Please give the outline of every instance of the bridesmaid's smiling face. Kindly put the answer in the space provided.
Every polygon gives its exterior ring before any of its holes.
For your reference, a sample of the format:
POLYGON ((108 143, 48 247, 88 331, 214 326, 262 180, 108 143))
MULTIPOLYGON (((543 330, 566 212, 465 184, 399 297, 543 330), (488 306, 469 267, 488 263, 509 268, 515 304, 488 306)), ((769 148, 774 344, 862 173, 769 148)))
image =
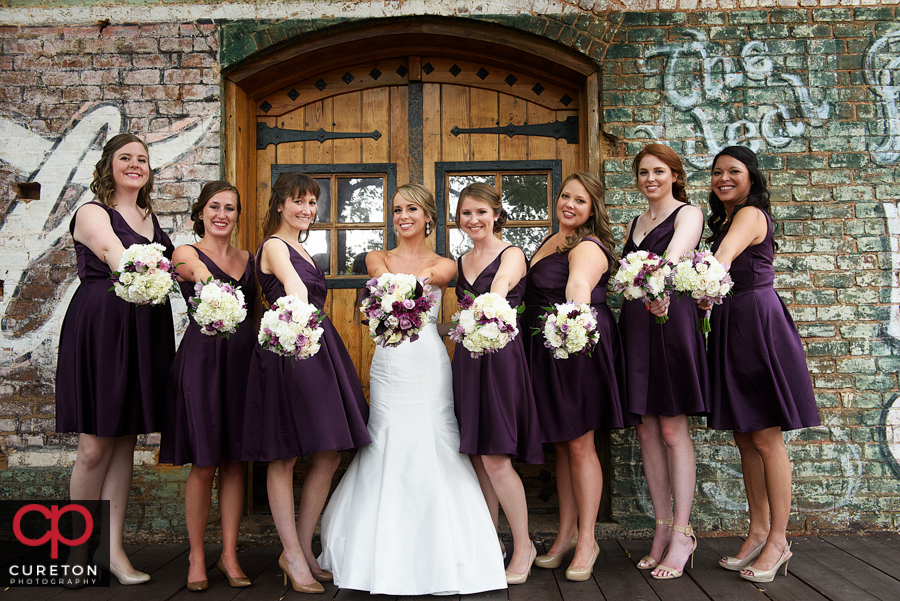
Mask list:
POLYGON ((238 215, 238 208, 237 197, 233 191, 227 190, 218 193, 211 197, 202 210, 200 217, 204 225, 205 235, 230 237, 237 223, 238 215))
POLYGON ((287 199, 281 209, 283 221, 291 227, 303 231, 308 230, 314 221, 317 213, 317 197, 311 193, 308 193, 287 199))
POLYGON ((729 155, 722 155, 716 162, 712 171, 711 184, 713 191, 726 207, 726 212, 730 214, 736 206, 742 204, 748 199, 752 184, 750 179, 750 175, 746 165, 739 160, 729 155))
POLYGON ((493 235, 493 230, 497 217, 492 207, 485 202, 477 200, 467 195, 461 202, 459 214, 459 227, 473 240, 480 240, 489 236, 493 235))
POLYGON ((132 142, 123 146, 114 153, 111 165, 114 185, 117 191, 139 190, 148 182, 150 170, 148 154, 140 142, 132 142))
POLYGON ((669 166, 653 154, 648 154, 641 159, 637 173, 637 181, 640 192, 649 200, 664 199, 671 195, 676 178, 669 166))
POLYGON ((560 226, 573 230, 586 223, 591 214, 592 206, 591 197, 584 186, 576 179, 571 179, 563 188, 557 200, 556 213, 560 226))
POLYGON ((430 218, 422 208, 417 204, 407 199, 399 193, 394 196, 392 209, 393 213, 393 222, 395 231, 398 236, 409 238, 414 237, 420 234, 424 237, 426 223, 430 222, 430 218))

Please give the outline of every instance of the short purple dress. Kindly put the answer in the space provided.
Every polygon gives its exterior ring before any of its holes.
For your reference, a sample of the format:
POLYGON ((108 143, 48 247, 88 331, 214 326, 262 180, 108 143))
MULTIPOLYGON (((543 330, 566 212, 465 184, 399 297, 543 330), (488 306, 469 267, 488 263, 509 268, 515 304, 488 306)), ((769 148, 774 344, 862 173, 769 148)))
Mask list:
MULTIPOLYGON (((657 324, 654 316, 640 300, 623 300, 619 323, 625 355, 628 382, 626 407, 629 412, 639 415, 656 415, 669 416, 706 414, 709 409, 709 386, 706 354, 703 336, 697 329, 699 314, 696 302, 688 295, 680 298, 672 293, 668 313, 669 319, 663 324, 657 324)), ((625 244, 623 256, 641 249, 663 256, 674 235, 677 213, 686 205, 681 205, 646 235, 638 246, 633 242, 634 226, 625 244)), ((670 257, 673 262, 678 258, 670 257)))
MULTIPOLYGON (((256 345, 250 363, 244 414, 242 459, 246 461, 266 461, 290 459, 323 451, 355 449, 371 442, 367 429, 368 408, 354 364, 328 316, 320 322, 324 332, 320 340, 321 348, 310 358, 293 361, 256 345)), ((291 263, 307 287, 309 303, 322 310, 327 294, 325 275, 319 267, 305 260, 301 254, 281 239, 289 250, 291 263)), ((272 304, 286 293, 277 276, 257 270, 257 278, 267 301, 272 304)), ((261 263, 264 243, 257 252, 257 261, 261 263)))
POLYGON ((525 351, 531 373, 533 389, 544 442, 559 442, 573 440, 592 430, 620 428, 640 423, 640 418, 627 413, 623 410, 626 377, 623 352, 617 325, 606 302, 607 286, 613 264, 613 256, 599 241, 586 237, 581 243, 596 243, 606 254, 610 266, 591 293, 591 305, 598 313, 599 340, 591 355, 578 355, 563 359, 555 359, 546 347, 541 333, 529 335, 542 325, 540 318, 545 312, 544 308, 566 301, 566 289, 569 272, 568 252, 553 252, 530 267, 527 278, 525 297, 525 309, 520 322, 524 335, 525 351))
MULTIPOLYGON (((805 356, 797 329, 785 305, 774 289, 774 236, 771 218, 765 213, 768 224, 767 235, 763 241, 744 250, 731 264, 730 272, 734 285, 731 296, 712 308, 708 355, 711 384, 712 402, 709 424, 713 429, 752 432, 774 427, 790 430, 821 425, 805 356)), ((728 232, 730 222, 713 241, 712 252, 716 251, 728 232)))
MULTIPOLYGON (((460 429, 460 452, 472 455, 508 455, 535 465, 544 463, 540 429, 530 376, 524 351, 523 338, 531 334, 520 327, 519 335, 499 351, 473 358, 463 345, 457 343, 452 363, 455 410, 460 429)), ((457 298, 462 299, 468 291, 475 297, 489 292, 504 253, 513 246, 507 246, 470 284, 463 273, 462 258, 458 259, 457 298)), ((521 304, 525 287, 525 277, 506 296, 512 308, 521 304)))
MULTIPOLYGON (((216 466, 223 460, 240 461, 244 414, 244 406, 249 364, 257 340, 253 320, 257 303, 254 255, 250 254, 243 273, 238 281, 228 274, 199 249, 193 246, 201 260, 217 280, 233 285, 244 294, 248 316, 227 339, 202 333, 200 326, 191 318, 169 373, 168 414, 162 432, 159 462, 177 465, 216 466)), ((193 282, 179 282, 182 294, 186 301, 195 295, 193 282)))
MULTIPOLYGON (((56 379, 56 431, 92 434, 101 437, 114 437, 154 432, 160 428, 165 404, 167 376, 175 352, 173 319, 169 301, 159 305, 136 305, 120 299, 111 288, 109 266, 84 245, 76 241, 75 247, 80 284, 69 305, 61 329, 56 379)), ((126 249, 134 244, 158 243, 164 245, 169 258, 174 248, 153 214, 154 233, 152 241, 135 232, 120 213, 98 202, 91 202, 108 212, 113 231, 126 249)), ((70 233, 74 234, 77 210, 70 223, 70 233)))

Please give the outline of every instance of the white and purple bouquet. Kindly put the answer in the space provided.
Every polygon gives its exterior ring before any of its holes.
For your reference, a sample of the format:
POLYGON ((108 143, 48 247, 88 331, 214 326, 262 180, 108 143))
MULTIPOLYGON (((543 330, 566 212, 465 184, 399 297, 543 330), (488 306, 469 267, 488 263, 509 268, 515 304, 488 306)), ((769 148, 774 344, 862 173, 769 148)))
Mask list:
POLYGON ((247 316, 245 298, 242 291, 229 284, 210 277, 205 281, 196 283, 194 289, 195 296, 188 299, 187 306, 188 313, 200 327, 202 333, 211 336, 219 336, 227 339, 247 316))
POLYGON ((176 283, 178 275, 175 264, 165 257, 165 249, 159 242, 149 244, 133 244, 125 250, 120 260, 118 271, 111 272, 112 289, 117 296, 125 301, 140 305, 149 304, 157 305, 165 302, 169 293, 178 293, 178 287, 176 283))
POLYGON ((544 346, 553 351, 553 357, 557 359, 565 359, 572 355, 590 355, 599 338, 599 333, 597 327, 597 313, 589 304, 585 303, 578 304, 573 302, 567 302, 545 308, 546 312, 541 318, 542 324, 540 329, 545 339, 544 346))
POLYGON ((495 352, 503 348, 518 335, 517 320, 517 310, 511 307, 507 299, 496 293, 485 293, 476 297, 469 292, 459 302, 460 310, 452 316, 452 320, 457 326, 448 333, 451 339, 463 345, 475 359, 485 353, 495 352))
POLYGON ((324 331, 320 324, 324 314, 312 304, 303 302, 295 295, 291 294, 279 298, 262 317, 258 338, 261 347, 280 355, 290 357, 292 362, 296 359, 306 359, 316 354, 321 346, 319 341, 324 331))
MULTIPOLYGON (((673 290, 672 281, 672 264, 663 257, 647 251, 639 250, 628 254, 619 261, 620 267, 613 279, 611 288, 614 292, 622 293, 627 300, 640 300, 647 304, 657 299, 663 298, 667 291, 673 290)), ((656 323, 666 323, 668 316, 656 316, 656 323)))
MULTIPOLYGON (((680 294, 690 294, 693 299, 698 302, 705 301, 712 305, 721 303, 724 297, 729 294, 733 286, 728 264, 721 264, 709 250, 686 252, 674 267, 673 280, 674 290, 680 294)), ((698 322, 698 330, 704 333, 710 332, 709 312, 698 322)))
POLYGON ((367 318, 370 334, 376 344, 386 347, 395 347, 406 340, 415 341, 427 320, 427 313, 438 303, 438 293, 429 285, 425 284, 413 275, 385 273, 379 277, 370 279, 360 296, 360 312, 367 318))

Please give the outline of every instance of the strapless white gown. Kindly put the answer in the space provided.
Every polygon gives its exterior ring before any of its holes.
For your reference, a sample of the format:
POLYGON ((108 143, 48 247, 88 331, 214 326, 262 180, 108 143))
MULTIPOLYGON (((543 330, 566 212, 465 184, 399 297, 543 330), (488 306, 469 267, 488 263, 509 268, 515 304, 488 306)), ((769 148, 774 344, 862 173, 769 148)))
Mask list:
POLYGON ((368 591, 374 594, 415 595, 438 593, 466 594, 506 588, 505 571, 496 533, 469 457, 459 453, 460 435, 453 404, 451 366, 446 349, 436 331, 437 306, 417 341, 403 343, 395 348, 376 348, 371 367, 369 433, 373 442, 359 449, 326 507, 321 524, 322 553, 318 560, 321 567, 332 572, 338 588, 368 591))

